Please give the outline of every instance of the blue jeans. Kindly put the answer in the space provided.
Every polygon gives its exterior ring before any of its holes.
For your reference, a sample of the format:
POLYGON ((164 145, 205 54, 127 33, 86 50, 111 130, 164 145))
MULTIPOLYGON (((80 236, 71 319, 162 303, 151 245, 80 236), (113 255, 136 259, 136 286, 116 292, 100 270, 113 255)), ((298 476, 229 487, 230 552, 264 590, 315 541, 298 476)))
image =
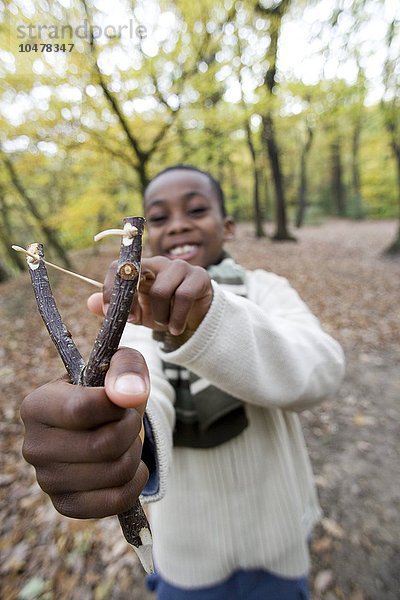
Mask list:
POLYGON ((263 570, 253 570, 249 571, 237 571, 222 583, 209 587, 185 589, 176 587, 166 582, 157 574, 150 575, 147 580, 147 585, 150 590, 157 592, 157 600, 309 600, 308 582, 307 577, 297 578, 282 578, 263 570))

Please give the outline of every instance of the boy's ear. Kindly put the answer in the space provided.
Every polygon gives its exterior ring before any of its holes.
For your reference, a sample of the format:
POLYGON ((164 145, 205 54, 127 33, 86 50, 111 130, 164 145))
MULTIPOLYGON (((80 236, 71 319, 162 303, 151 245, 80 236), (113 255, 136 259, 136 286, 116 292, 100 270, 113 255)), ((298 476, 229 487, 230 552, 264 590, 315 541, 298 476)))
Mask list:
POLYGON ((228 216, 224 218, 224 241, 228 241, 234 239, 235 235, 236 226, 234 220, 231 216, 228 216))

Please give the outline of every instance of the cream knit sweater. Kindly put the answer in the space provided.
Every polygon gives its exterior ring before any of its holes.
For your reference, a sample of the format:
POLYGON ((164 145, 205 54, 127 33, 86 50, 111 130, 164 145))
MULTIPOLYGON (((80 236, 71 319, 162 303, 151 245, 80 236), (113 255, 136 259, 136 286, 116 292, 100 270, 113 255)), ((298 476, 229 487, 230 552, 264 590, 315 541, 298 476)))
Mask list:
POLYGON ((336 390, 343 376, 344 358, 339 344, 321 330, 319 323, 285 279, 268 272, 258 270, 246 273, 248 298, 239 297, 213 282, 214 296, 210 309, 197 331, 183 346, 171 353, 163 354, 147 328, 127 325, 122 344, 140 350, 147 361, 151 377, 151 393, 147 410, 157 448, 157 463, 160 480, 159 492, 143 501, 157 500, 151 508, 151 523, 154 540, 154 556, 157 570, 170 583, 187 588, 213 585, 222 581, 237 569, 264 568, 282 576, 293 577, 305 575, 308 570, 307 536, 320 514, 307 452, 296 412, 311 407, 336 390), (214 449, 172 448, 172 433, 174 425, 174 393, 163 372, 160 358, 184 367, 245 402, 249 426, 238 436, 214 449))

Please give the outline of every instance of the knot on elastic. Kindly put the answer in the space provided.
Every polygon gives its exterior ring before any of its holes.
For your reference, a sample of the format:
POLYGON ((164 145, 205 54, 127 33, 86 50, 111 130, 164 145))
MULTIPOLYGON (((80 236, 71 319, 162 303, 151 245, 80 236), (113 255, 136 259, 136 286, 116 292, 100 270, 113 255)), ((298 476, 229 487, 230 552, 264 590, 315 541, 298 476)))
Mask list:
POLYGON ((126 222, 123 229, 110 229, 103 231, 99 233, 94 236, 94 241, 98 241, 105 237, 110 236, 122 236, 122 243, 127 246, 131 244, 134 238, 138 233, 138 229, 134 226, 128 222, 126 222))
POLYGON ((39 266, 41 260, 41 256, 39 254, 39 244, 35 243, 28 245, 28 249, 29 250, 25 251, 26 256, 26 260, 30 269, 32 270, 36 270, 39 266))

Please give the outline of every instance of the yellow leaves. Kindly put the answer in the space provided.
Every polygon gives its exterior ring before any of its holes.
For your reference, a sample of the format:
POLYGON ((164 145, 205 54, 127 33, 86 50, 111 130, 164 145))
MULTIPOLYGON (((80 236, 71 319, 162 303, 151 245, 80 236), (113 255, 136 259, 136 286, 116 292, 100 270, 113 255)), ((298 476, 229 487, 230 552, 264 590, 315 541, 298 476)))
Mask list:
POLYGON ((98 231, 99 227, 108 226, 119 226, 123 217, 127 215, 127 212, 141 214, 142 210, 138 202, 128 201, 129 209, 126 205, 127 203, 122 201, 120 194, 114 194, 107 191, 107 186, 105 183, 103 188, 94 184, 82 193, 74 198, 57 214, 48 219, 48 223, 52 226, 63 232, 69 243, 75 247, 92 245, 93 241, 93 237, 98 231))
POLYGON ((360 427, 367 426, 373 426, 377 424, 377 420, 375 417, 366 415, 362 413, 356 413, 353 418, 353 421, 355 425, 360 427))

